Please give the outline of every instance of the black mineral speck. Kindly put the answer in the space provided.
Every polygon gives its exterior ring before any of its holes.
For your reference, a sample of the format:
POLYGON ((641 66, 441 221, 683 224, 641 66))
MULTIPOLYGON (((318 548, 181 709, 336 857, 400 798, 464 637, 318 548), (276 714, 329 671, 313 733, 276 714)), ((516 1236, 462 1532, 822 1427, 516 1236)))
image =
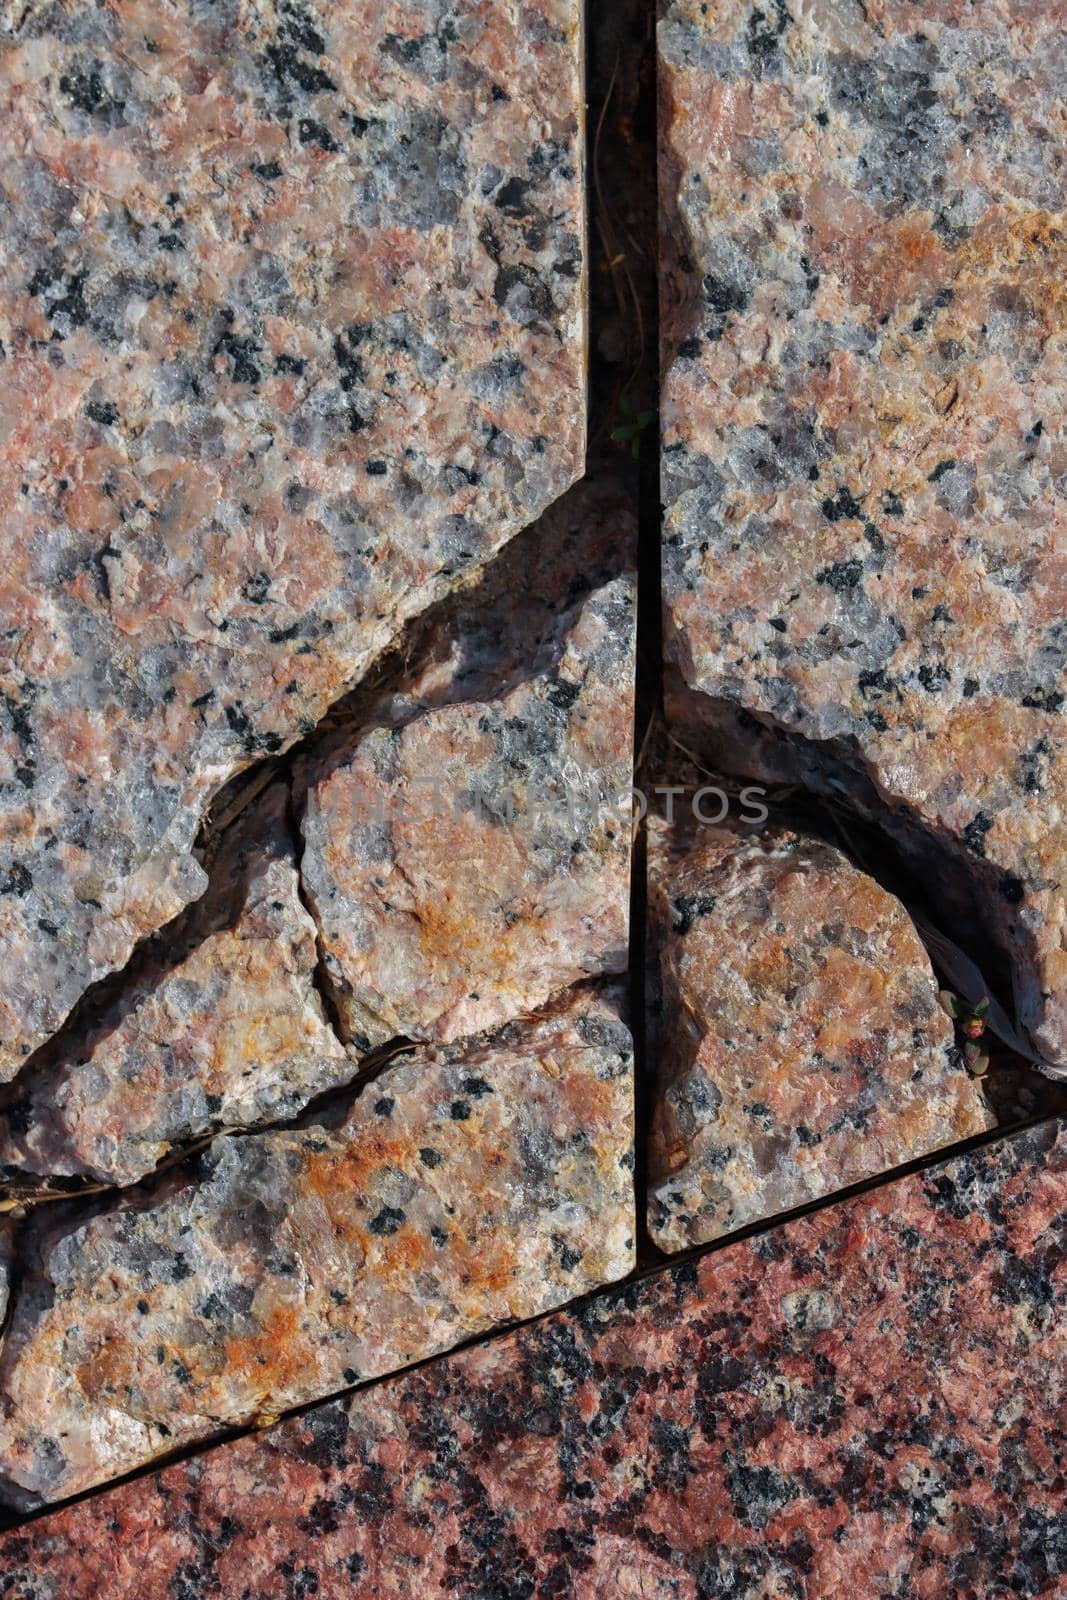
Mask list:
POLYGON ((863 563, 855 558, 830 565, 817 574, 817 581, 828 586, 838 592, 843 592, 856 588, 860 583, 863 573, 863 563))
POLYGON ((110 401, 93 401, 88 402, 85 407, 86 414, 94 421, 105 426, 115 424, 119 419, 119 412, 116 406, 110 401))
POLYGON ((830 522, 835 523, 843 519, 858 519, 862 517, 862 506, 846 487, 840 487, 835 496, 825 498, 822 503, 822 513, 830 522))
POLYGON ((387 1205, 382 1207, 368 1225, 371 1233, 378 1236, 389 1236, 396 1233, 405 1220, 405 1214, 402 1210, 387 1205))

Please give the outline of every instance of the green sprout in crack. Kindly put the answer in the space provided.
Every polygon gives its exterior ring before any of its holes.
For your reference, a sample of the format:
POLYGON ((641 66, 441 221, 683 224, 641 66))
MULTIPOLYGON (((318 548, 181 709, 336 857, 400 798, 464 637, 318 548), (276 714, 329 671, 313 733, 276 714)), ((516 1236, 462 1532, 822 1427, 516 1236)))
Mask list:
POLYGON ((942 1007, 955 1022, 964 1037, 963 1052, 967 1067, 972 1076, 978 1078, 986 1076, 989 1068, 989 1054, 980 1042, 986 1033, 990 997, 984 996, 973 1008, 964 1004, 956 994, 946 990, 940 992, 939 997, 942 1007))
POLYGON ((621 444, 629 444, 632 456, 636 460, 640 458, 642 433, 654 421, 655 412, 648 410, 636 411, 628 397, 624 395, 620 398, 619 409, 620 421, 612 431, 611 438, 614 442, 621 444))

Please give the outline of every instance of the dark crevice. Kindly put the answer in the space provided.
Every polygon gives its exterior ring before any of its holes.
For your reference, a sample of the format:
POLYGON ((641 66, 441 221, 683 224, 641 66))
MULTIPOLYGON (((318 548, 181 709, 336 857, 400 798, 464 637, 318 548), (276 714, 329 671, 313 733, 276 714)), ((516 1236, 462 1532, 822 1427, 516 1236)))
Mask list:
POLYGON ((0 1219, 0 1226, 6 1229, 8 1236, 6 1245, 0 1246, 0 1271, 6 1266, 7 1276, 7 1302, 0 1320, 0 1345, 13 1318, 15 1304, 25 1275, 25 1263, 20 1244, 20 1237, 23 1226, 23 1218, 16 1214, 0 1219))
POLYGON ((328 1025, 342 1047, 347 1048, 350 1042, 342 1020, 335 993, 328 975, 321 929, 307 892, 302 865, 305 848, 301 828, 301 817, 295 803, 294 786, 291 780, 288 785, 288 816, 290 832, 294 843, 298 895, 301 903, 315 927, 316 959, 312 980, 328 1025))
MULTIPOLYGON (((648 295, 651 338, 656 357, 649 376, 648 404, 655 416, 655 437, 640 459, 638 636, 637 657, 637 757, 639 761, 645 738, 662 708, 661 492, 658 440, 660 403, 659 362, 658 274, 655 261, 648 295)), ((642 821, 634 861, 635 935, 632 950, 632 983, 638 1027, 635 1076, 638 1136, 635 1168, 639 1264, 655 1259, 656 1251, 648 1232, 647 1209, 648 1177, 648 1137, 655 1063, 650 1045, 647 1011, 648 914, 647 897, 647 839, 642 821)), ((648 148, 648 171, 656 180, 656 109, 655 76, 652 70, 644 100, 642 125, 648 148)), ((657 237, 658 201, 654 191, 651 238, 657 237)))
MULTIPOLYGON (((197 837, 195 853, 210 878, 206 893, 137 945, 125 965, 88 987, 59 1029, 25 1061, 16 1077, 0 1087, 0 1116, 52 1069, 77 1063, 116 1025, 149 985, 156 986, 210 935, 233 925, 241 907, 229 857, 244 844, 254 843, 254 809, 271 783, 286 783, 290 794, 290 825, 299 871, 304 773, 321 778, 376 726, 402 726, 429 707, 500 695, 535 675, 550 671, 562 649, 562 629, 595 585, 616 576, 625 562, 596 523, 584 485, 578 484, 459 588, 407 624, 401 639, 360 683, 338 700, 318 725, 283 754, 256 763, 227 782, 213 799, 197 837), (402 695, 444 642, 476 626, 480 632, 478 664, 428 701, 403 702, 402 695), (537 616, 516 610, 509 600, 519 583, 554 563, 574 578, 564 609, 553 612, 546 596, 540 595, 537 616)), ((317 987, 332 1029, 346 1042, 329 979, 322 967, 322 941, 317 987)), ((317 925, 300 878, 301 900, 317 925)))
MULTIPOLYGON (((55 1068, 77 1063, 114 1029, 147 989, 156 987, 208 937, 233 926, 239 915, 244 884, 232 858, 240 847, 256 841, 228 824, 212 836, 206 862, 209 880, 205 894, 182 910, 175 918, 137 945, 127 964, 87 988, 59 1030, 25 1060, 18 1074, 0 1087, 0 1115, 17 1103, 36 1080, 55 1068)), ((278 762, 264 764, 256 795, 278 774, 278 762)))
POLYGON ((97 1216, 116 1209, 146 1210, 173 1192, 199 1181, 198 1159, 218 1142, 308 1129, 313 1126, 334 1127, 343 1121, 362 1094, 395 1060, 420 1048, 416 1041, 397 1039, 374 1049, 352 1063, 352 1073, 343 1083, 330 1086, 311 1098, 293 1115, 250 1125, 216 1127, 176 1144, 156 1168, 135 1182, 122 1184, 43 1175, 36 1181, 28 1177, 18 1184, 9 1184, 5 1192, 17 1221, 29 1223, 40 1218, 48 1228, 70 1233, 97 1216))
POLYGON ((729 702, 679 689, 674 669, 668 669, 674 705, 679 714, 673 730, 687 752, 716 769, 723 787, 737 789, 752 781, 769 787, 772 821, 803 826, 834 844, 900 900, 916 920, 921 937, 925 923, 936 937, 927 941, 932 961, 948 988, 955 987, 944 957, 946 944, 954 945, 981 972, 988 993, 997 1000, 1018 1031, 1017 1049, 1002 1041, 997 1058, 1027 1079, 1039 1110, 1067 1105, 1065 1086, 1036 1068, 1016 1002, 1012 971, 1030 955, 1029 937, 1012 921, 1013 900, 1005 895, 1005 874, 948 836, 938 834, 903 802, 893 803, 878 790, 858 753, 841 745, 816 742, 729 702), (1014 960, 1006 938, 1010 927, 1013 934, 1014 960))
MULTIPOLYGON (((980 970, 983 991, 1000 1000, 1011 1017, 1011 978, 1001 953, 976 934, 975 923, 947 917, 945 901, 898 836, 886 828, 881 812, 859 813, 842 790, 826 793, 797 781, 777 781, 728 759, 725 772, 719 764, 731 751, 723 742, 709 736, 702 744, 700 730, 680 723, 656 729, 646 756, 645 785, 653 791, 653 810, 657 809, 656 785, 676 784, 689 790, 710 782, 730 796, 732 817, 742 815, 740 797, 755 782, 770 813, 770 826, 790 829, 832 845, 903 905, 912 918, 942 990, 964 996, 946 962, 946 947, 956 946, 980 970)), ((983 1096, 998 1121, 993 1137, 1009 1136, 1035 1119, 1067 1112, 1067 1085, 1042 1076, 1029 1059, 987 1030, 981 1042, 989 1057, 989 1071, 982 1081, 983 1096)), ((657 982, 654 951, 649 950, 647 973, 650 997, 649 1031, 655 1042, 657 982)), ((929 1159, 947 1159, 967 1147, 963 1143, 943 1147, 929 1159)), ((961 1027, 968 1008, 964 1004, 955 1042, 962 1052, 967 1041, 961 1027)), ((870 1182, 888 1181, 899 1170, 891 1167, 870 1182)))
MULTIPOLYGON (((589 475, 615 479, 637 511, 637 567, 638 579, 634 755, 636 768, 648 729, 658 716, 661 699, 660 514, 658 458, 659 374, 655 46, 656 5, 648 0, 618 0, 610 7, 590 1, 587 7, 588 141, 591 326, 589 475)), ((642 1263, 650 1255, 645 1217, 646 1171, 645 1145, 650 1079, 644 979, 646 931, 645 852, 643 828, 635 826, 630 905, 629 1021, 635 1052, 635 1183, 637 1256, 642 1263)))

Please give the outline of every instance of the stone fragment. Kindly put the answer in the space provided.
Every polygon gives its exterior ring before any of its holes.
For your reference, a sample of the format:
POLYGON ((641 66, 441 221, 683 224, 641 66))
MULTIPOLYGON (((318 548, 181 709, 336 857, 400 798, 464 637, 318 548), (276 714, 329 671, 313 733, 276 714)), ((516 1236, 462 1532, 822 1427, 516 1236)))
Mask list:
POLYGON ((850 1600, 1016 1595, 1048 1600, 1063 1595, 1067 1566, 1060 1537, 1067 1311, 1063 1240, 1067 1163, 1064 1137, 1050 1124, 640 1282, 237 1442, 87 1500, 0 1537, 0 1565, 23 1600, 132 1600, 196 1590, 279 1600, 302 1594, 419 1598, 436 1595, 627 1600, 848 1596, 850 1600))
POLYGON ((362 1050, 401 1036, 450 1042, 530 1011, 582 977, 624 971, 627 961, 630 837, 627 815, 633 751, 635 583, 631 572, 632 516, 598 491, 582 488, 560 505, 536 552, 518 550, 489 587, 469 610, 441 622, 424 642, 425 659, 404 690, 376 704, 373 730, 305 766, 302 875, 341 1022, 354 1045, 362 1050), (531 553, 541 565, 530 577, 531 553))
POLYGON ((221 1126, 251 1126, 292 1117, 313 1097, 350 1079, 358 1068, 329 1025, 316 986, 318 959, 314 924, 300 901, 293 842, 287 822, 288 786, 277 783, 230 831, 213 866, 211 887, 171 938, 160 936, 156 957, 140 969, 96 1028, 95 1038, 68 1060, 38 1074, 0 1118, 0 1168, 41 1174, 85 1175, 116 1184, 131 1184, 151 1172, 171 1148, 221 1126))
POLYGON ((1050 1061, 1067 1061, 1067 835, 1059 821, 1067 801, 1062 466, 1065 381, 1064 307, 1063 10, 1049 0, 1009 9, 887 0, 871 8, 835 0, 767 6, 675 0, 662 23, 665 241, 664 576, 668 657, 715 721, 742 711, 749 735, 755 718, 786 738, 766 741, 781 768, 853 796, 941 869, 942 888, 968 876, 990 935, 1011 954, 1020 1018, 1050 1061))
POLYGON ((92 1216, 40 1222, 24 1246, 26 1271, 0 1357, 0 1493, 23 1507, 77 1493, 178 1447, 420 1360, 496 1324, 530 1317, 628 1271, 633 1261, 632 1047, 615 999, 584 989, 541 1016, 460 1050, 421 1050, 379 1075, 336 1119, 289 1131, 219 1138, 202 1158, 199 1182, 186 1175, 92 1216))
POLYGON ((925 949, 903 905, 826 843, 784 830, 701 829, 696 838, 653 822, 649 847, 650 914, 662 985, 654 1108, 649 1150, 649 1228, 657 1244, 669 1252, 704 1243, 990 1128, 996 1122, 960 1058, 925 949))
POLYGON ((7 1218, 0 1220, 0 1330, 2 1330, 6 1316, 9 1299, 11 1274, 15 1261, 15 1236, 13 1223, 7 1218))
POLYGON ((584 439, 584 294, 580 8, 576 0, 432 0, 165 8, 145 0, 110 7, 77 1, 10 8, 0 38, 0 328, 5 374, 0 406, 0 807, 0 1076, 9 1078, 62 1021, 83 991, 205 888, 192 847, 207 800, 232 773, 304 734, 396 637, 402 625, 531 520, 580 472, 584 439))

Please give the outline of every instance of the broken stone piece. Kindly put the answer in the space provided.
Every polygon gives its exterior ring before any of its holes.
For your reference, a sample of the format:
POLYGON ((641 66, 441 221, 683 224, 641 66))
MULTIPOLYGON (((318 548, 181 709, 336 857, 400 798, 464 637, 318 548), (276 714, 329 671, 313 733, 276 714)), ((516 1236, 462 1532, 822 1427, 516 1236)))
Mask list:
POLYGON ((693 840, 654 821, 649 844, 650 910, 662 981, 659 1062, 649 1157, 649 1228, 656 1242, 668 1252, 705 1242, 870 1177, 996 1125, 959 1055, 925 949, 902 904, 825 843, 780 829, 759 834, 708 827, 693 840))
MULTIPOLYGON (((442 637, 460 642, 448 653, 429 649, 429 661, 406 693, 390 701, 391 719, 308 773, 301 870, 310 909, 316 919, 337 1012, 354 1046, 364 1050, 398 1037, 451 1041, 535 1009, 551 995, 583 977, 623 971, 627 960, 630 830, 626 817, 632 769, 635 588, 629 573, 604 580, 583 598, 547 615, 531 604, 531 635, 525 660, 514 648, 522 591, 509 593, 497 622, 491 612, 469 636, 461 624, 442 637), (504 691, 491 689, 486 659, 503 667, 504 691)), ((579 592, 590 582, 572 552, 567 563, 579 592)), ((592 553, 580 536, 576 554, 592 553)))
POLYGON ((200 1179, 174 1175, 157 1191, 57 1224, 39 1213, 25 1248, 26 1270, 0 1357, 0 1468, 3 1496, 23 1507, 77 1493, 181 1446, 419 1360, 496 1324, 530 1317, 628 1271, 633 1261, 632 1047, 614 998, 581 989, 543 1015, 462 1050, 422 1050, 382 1072, 331 1125, 217 1139, 201 1159, 200 1179))
POLYGON ((161 935, 154 958, 136 972, 86 1052, 33 1076, 24 1093, 0 1117, 0 1168, 41 1174, 85 1175, 116 1184, 131 1184, 152 1171, 172 1147, 220 1126, 250 1126, 290 1118, 314 1096, 353 1077, 357 1066, 329 1026, 316 985, 318 957, 314 924, 300 901, 293 842, 287 822, 288 787, 277 783, 231 829, 212 868, 212 886, 171 939, 161 935), (184 959, 171 956, 173 945, 192 947, 184 959))
POLYGON ((18 1596, 135 1600, 196 1590, 286 1600, 298 1595, 577 1597, 586 1600, 680 1600, 838 1595, 873 1600, 894 1594, 1057 1597, 1062 1591, 1062 1414, 1067 1315, 1062 1268, 1067 1149, 1053 1122, 643 1280, 284 1423, 87 1499, 0 1536, 0 1565, 18 1596))
POLYGON ((0 1218, 0 1333, 2 1331, 7 1311, 10 1287, 11 1273, 15 1260, 15 1243, 14 1224, 8 1219, 0 1218))
POLYGON ((1050 0, 1005 12, 952 5, 750 4, 674 0, 662 24, 665 243, 664 570, 668 658, 720 721, 722 707, 781 734, 779 769, 857 799, 928 864, 939 858, 943 885, 968 876, 990 936, 1011 955, 1020 1018, 1049 1061, 1067 1062, 1067 874, 1065 705, 1062 450, 1066 390, 1062 287, 1067 269, 1061 141, 1063 17, 1050 0))
POLYGON ((109 8, 77 0, 12 8, 0 42, 0 335, 5 362, 0 412, 0 809, 0 1078, 9 1078, 59 1026, 82 993, 206 887, 192 848, 208 800, 231 775, 307 732, 417 614, 540 513, 580 472, 584 445, 584 225, 580 6, 576 0, 457 0, 445 17, 437 0, 385 0, 380 4, 191 7, 165 14, 144 0, 109 8))

